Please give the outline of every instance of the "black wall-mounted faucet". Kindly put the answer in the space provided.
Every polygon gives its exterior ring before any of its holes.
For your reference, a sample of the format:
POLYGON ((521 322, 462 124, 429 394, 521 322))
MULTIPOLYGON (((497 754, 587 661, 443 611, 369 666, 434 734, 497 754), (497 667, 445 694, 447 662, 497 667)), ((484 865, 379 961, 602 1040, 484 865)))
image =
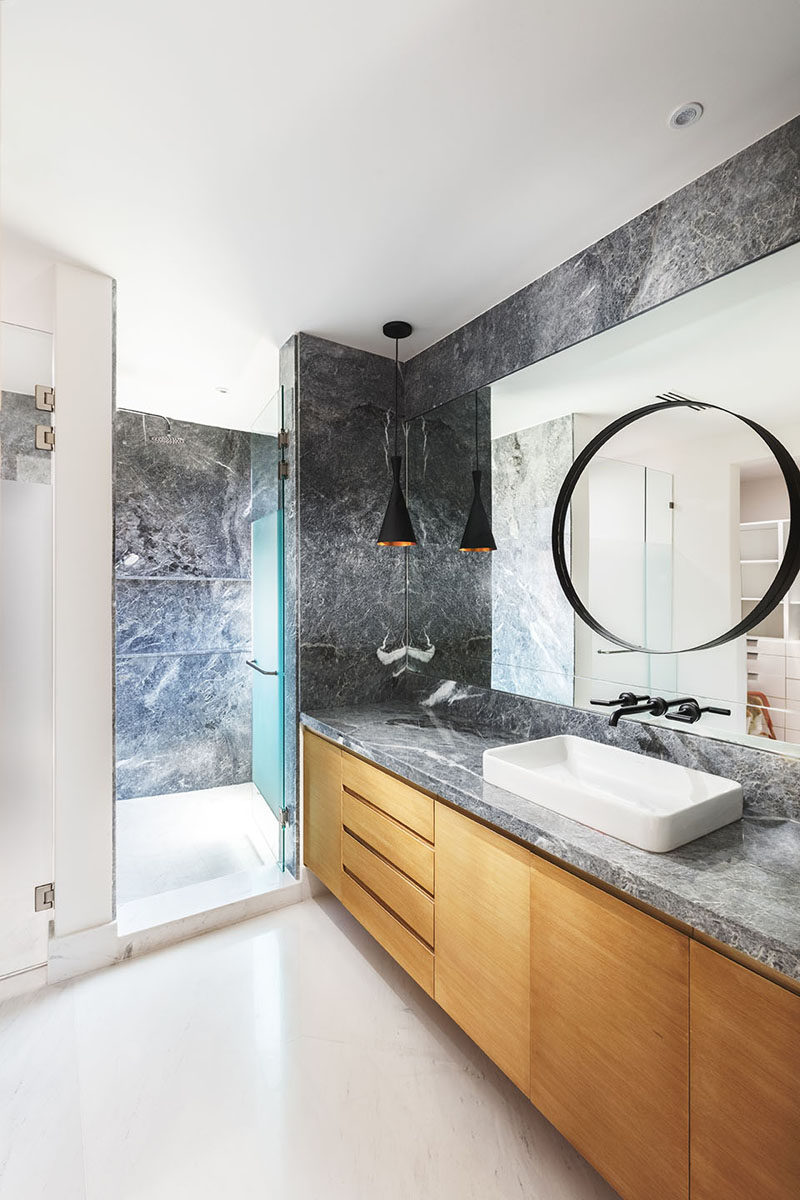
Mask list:
POLYGON ((661 697, 638 696, 631 692, 622 692, 616 700, 591 700, 592 704, 606 706, 618 706, 610 716, 609 723, 612 727, 616 727, 621 717, 645 712, 657 717, 665 716, 669 719, 684 723, 694 723, 699 720, 702 714, 708 712, 720 715, 731 715, 731 710, 710 706, 701 707, 694 697, 685 697, 669 701, 661 697), (668 711, 674 708, 675 712, 668 711))

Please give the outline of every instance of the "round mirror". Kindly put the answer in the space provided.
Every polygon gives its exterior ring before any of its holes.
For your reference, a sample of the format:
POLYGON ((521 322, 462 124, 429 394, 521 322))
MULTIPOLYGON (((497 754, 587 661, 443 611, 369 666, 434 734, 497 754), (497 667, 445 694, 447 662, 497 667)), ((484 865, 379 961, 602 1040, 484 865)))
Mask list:
POLYGON ((671 394, 609 423, 579 452, 565 478, 555 505, 552 533, 553 554, 558 581, 574 610, 595 633, 619 649, 657 654, 674 654, 720 646, 750 631, 777 638, 800 636, 800 600, 789 593, 800 566, 800 469, 779 439, 754 421, 719 407, 671 394))

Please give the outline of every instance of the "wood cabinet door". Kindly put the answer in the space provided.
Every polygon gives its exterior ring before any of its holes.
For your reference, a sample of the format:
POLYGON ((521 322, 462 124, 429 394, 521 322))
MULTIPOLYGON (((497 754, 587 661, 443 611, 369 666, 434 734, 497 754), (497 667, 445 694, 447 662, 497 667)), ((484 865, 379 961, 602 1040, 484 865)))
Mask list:
POLYGON ((531 1099, 539 1109, 606 1178, 625 1200, 684 1200, 688 1195, 689 1151, 689 941, 685 935, 538 857, 532 867, 532 952, 531 1099))
POLYGON ((691 948, 691 1200, 795 1200, 800 1194, 800 996, 695 942, 691 948))
POLYGON ((521 1090, 529 1093, 530 1045, 530 852, 443 804, 436 804, 435 923, 435 999, 521 1090))
POLYGON ((341 748, 304 729, 303 736, 303 862, 339 899, 342 891, 342 822, 341 815, 342 793, 342 753, 341 748))

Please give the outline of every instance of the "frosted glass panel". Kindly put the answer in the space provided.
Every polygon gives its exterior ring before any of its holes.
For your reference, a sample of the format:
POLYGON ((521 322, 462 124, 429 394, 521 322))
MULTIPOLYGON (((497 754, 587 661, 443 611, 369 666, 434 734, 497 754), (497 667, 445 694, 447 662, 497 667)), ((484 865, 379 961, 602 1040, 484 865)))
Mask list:
POLYGON ((50 423, 48 414, 34 409, 34 387, 51 381, 51 336, 14 326, 2 326, 4 375, 0 411, 0 978, 46 962, 48 913, 34 913, 34 888, 53 879, 52 586, 52 454, 35 448, 35 425, 50 423))

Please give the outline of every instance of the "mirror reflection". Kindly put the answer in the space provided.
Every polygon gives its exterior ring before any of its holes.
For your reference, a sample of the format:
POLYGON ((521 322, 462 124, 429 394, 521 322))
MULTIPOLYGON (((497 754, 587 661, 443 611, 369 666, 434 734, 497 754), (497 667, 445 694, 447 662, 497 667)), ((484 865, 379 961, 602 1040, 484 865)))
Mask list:
POLYGON ((800 390, 793 353, 800 316, 800 247, 792 247, 508 377, 432 409, 408 425, 408 490, 420 545, 408 554, 409 666, 430 675, 583 707, 627 688, 669 698, 690 694, 704 704, 730 708, 730 716, 708 713, 693 731, 747 741, 800 744, 800 584, 747 637, 713 649, 683 655, 674 651, 714 638, 738 623, 765 593, 776 574, 788 534, 789 500, 781 470, 758 435, 727 413, 681 408, 648 417, 615 434, 584 472, 573 496, 565 542, 572 584, 595 617, 617 636, 661 653, 627 652, 593 632, 574 614, 557 581, 551 549, 552 508, 572 460, 602 428, 624 413, 651 404, 659 393, 674 391, 752 418, 777 435, 795 457, 800 457, 800 390), (476 404, 484 502, 498 549, 490 554, 458 550, 472 497, 476 404))

